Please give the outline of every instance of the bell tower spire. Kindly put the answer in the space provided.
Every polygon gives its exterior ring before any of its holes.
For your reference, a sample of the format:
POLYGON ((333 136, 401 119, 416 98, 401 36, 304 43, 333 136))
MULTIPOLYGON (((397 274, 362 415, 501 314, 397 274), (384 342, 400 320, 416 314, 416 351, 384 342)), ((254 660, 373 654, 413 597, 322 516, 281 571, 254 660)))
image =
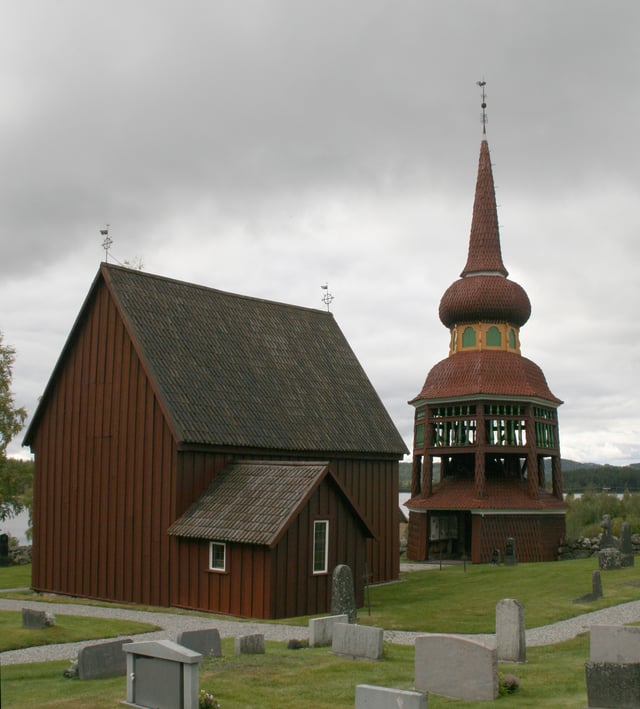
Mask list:
POLYGON ((508 272, 504 265, 502 260, 494 182, 488 144, 486 137, 486 108, 485 81, 477 82, 482 88, 482 111, 483 135, 481 144, 472 219, 467 262, 461 276, 477 274, 498 274, 506 277, 508 272))
POLYGON ((565 529, 566 504, 563 500, 557 410, 562 402, 550 390, 540 367, 521 354, 519 331, 531 315, 531 304, 523 287, 509 279, 502 258, 492 169, 486 135, 486 94, 481 81, 483 129, 467 261, 459 278, 447 288, 439 304, 440 321, 450 330, 449 355, 432 367, 419 394, 410 402, 415 408, 412 477, 407 555, 412 560, 424 560, 444 552, 454 558, 470 554, 473 562, 487 563, 507 539, 518 546, 520 560, 533 561, 554 560, 565 529))

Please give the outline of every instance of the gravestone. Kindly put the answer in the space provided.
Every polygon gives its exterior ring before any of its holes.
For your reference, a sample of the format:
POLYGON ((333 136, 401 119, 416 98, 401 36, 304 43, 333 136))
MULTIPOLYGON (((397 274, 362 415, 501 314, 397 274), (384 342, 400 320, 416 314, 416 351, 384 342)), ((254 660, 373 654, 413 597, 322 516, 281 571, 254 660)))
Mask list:
POLYGON ((598 553, 598 561, 600 570, 608 571, 622 568, 622 555, 619 549, 611 547, 601 549, 598 553))
POLYGON ((235 654, 265 654, 264 638, 264 634, 250 634, 236 637, 234 642, 235 654))
POLYGON ((54 614, 44 611, 36 610, 28 608, 22 608, 22 624, 24 629, 34 629, 38 630, 55 625, 55 618, 54 614))
POLYGON ((592 570, 592 592, 573 600, 573 603, 591 602, 603 597, 602 585, 600 571, 596 570, 592 570))
POLYGON ((339 655, 343 655, 355 658, 361 658, 373 660, 382 660, 384 649, 384 630, 380 628, 343 623, 339 623, 334 626, 332 645, 332 652, 339 655))
POLYGON ((352 571, 348 565, 341 564, 335 567, 332 576, 331 609, 331 615, 338 615, 347 614, 349 623, 356 623, 357 613, 354 586, 352 571))
POLYGON ((362 684, 356 686, 356 694, 355 709, 427 709, 427 695, 423 693, 406 690, 400 690, 370 685, 362 684))
POLYGON ((630 567, 634 566, 634 558, 631 535, 631 527, 629 522, 624 521, 621 526, 620 537, 620 546, 622 567, 630 567))
POLYGON ((590 630, 590 661, 585 664, 588 701, 588 707, 594 709, 624 709, 640 707, 640 627, 593 625, 590 630))
POLYGON ((333 638, 333 629, 337 623, 348 623, 348 616, 344 614, 340 615, 309 619, 309 646, 312 647, 331 645, 333 638))
POLYGON ((10 564, 9 551, 9 536, 6 533, 0 534, 0 566, 6 566, 10 564))
POLYGON ((501 561, 501 555, 499 549, 494 549, 492 553, 491 562, 491 564, 495 566, 499 566, 501 561))
POLYGON ((218 629, 202 629, 198 630, 183 631, 178 634, 176 641, 178 644, 188 648, 205 656, 218 657, 222 656, 221 641, 218 629))
POLYGON ((516 547, 516 543, 514 537, 509 537, 506 541, 505 547, 504 564, 506 566, 514 566, 517 564, 516 547))
POLYGON ((502 599, 496 606, 496 636, 497 656, 499 661, 520 662, 526 662, 525 610, 523 605, 520 601, 513 599, 502 599))
POLYGON ((122 648, 126 655, 127 668, 126 703, 132 706, 156 709, 199 709, 199 664, 202 659, 202 655, 169 640, 124 643, 122 648))
POLYGON ((486 646, 475 640, 447 634, 432 634, 425 636, 418 636, 415 641, 415 670, 414 685, 416 690, 433 693, 457 699, 472 701, 494 701, 499 693, 497 650, 486 646))
POLYGON ((82 680, 87 680, 114 677, 126 674, 126 655, 122 648, 123 644, 132 642, 130 638, 113 641, 87 646, 81 649, 78 654, 77 665, 77 676, 82 680))
POLYGON ((592 570, 592 596, 594 600, 602 597, 603 595, 601 577, 599 570, 592 570))
POLYGON ((600 542, 600 549, 615 548, 616 546, 615 540, 613 536, 613 523, 609 514, 605 514, 601 522, 602 532, 600 542))

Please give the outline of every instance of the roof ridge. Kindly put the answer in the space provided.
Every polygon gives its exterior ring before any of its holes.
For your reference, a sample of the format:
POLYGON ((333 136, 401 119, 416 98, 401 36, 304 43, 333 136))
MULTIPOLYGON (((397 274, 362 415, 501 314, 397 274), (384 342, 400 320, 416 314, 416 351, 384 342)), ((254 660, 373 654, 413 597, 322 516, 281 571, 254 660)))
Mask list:
POLYGON ((139 270, 104 262, 101 262, 101 270, 111 270, 130 273, 139 276, 174 284, 192 289, 204 291, 235 299, 247 300, 255 302, 260 302, 272 305, 299 310, 303 310, 333 317, 333 313, 327 311, 321 308, 317 308, 289 303, 261 297, 235 293, 203 284, 192 282, 145 271, 139 270))

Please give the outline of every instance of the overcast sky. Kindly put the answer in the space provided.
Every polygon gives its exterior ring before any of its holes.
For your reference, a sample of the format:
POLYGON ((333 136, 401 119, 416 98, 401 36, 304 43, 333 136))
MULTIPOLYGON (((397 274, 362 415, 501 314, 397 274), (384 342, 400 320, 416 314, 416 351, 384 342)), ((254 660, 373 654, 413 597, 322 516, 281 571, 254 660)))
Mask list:
MULTIPOLYGON (((413 409, 406 403, 420 391, 430 367, 447 356, 449 336, 438 318, 439 299, 465 265, 482 126, 478 80, 487 80, 488 134, 496 185, 503 258, 511 277, 526 289, 532 303, 532 318, 521 330, 522 353, 542 367, 552 391, 566 403, 559 409, 562 457, 615 464, 640 463, 640 276, 638 266, 640 227, 640 4, 636 0, 434 1, 318 0, 87 1, 6 0, 0 23, 0 332, 17 351, 13 385, 16 402, 32 414, 104 254, 100 229, 110 223, 111 262, 142 261, 145 271, 248 295, 322 309, 323 283, 333 295, 332 312, 410 447, 413 409)), ((23 456, 20 436, 8 451, 23 456)))

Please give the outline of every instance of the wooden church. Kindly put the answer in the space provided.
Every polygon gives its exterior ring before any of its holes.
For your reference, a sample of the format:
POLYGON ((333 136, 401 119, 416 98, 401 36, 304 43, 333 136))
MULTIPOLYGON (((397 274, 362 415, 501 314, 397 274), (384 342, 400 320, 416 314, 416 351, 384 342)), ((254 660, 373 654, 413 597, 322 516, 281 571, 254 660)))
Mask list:
POLYGON ((331 313, 238 295, 102 263, 73 327, 24 438, 35 456, 32 583, 35 590, 115 601, 188 608, 256 618, 274 618, 323 613, 330 609, 331 573, 337 563, 352 567, 358 603, 363 604, 365 577, 376 582, 396 579, 399 572, 398 505, 398 462, 407 448, 331 313))
POLYGON ((557 559, 558 545, 564 537, 566 505, 563 501, 557 410, 561 402, 550 390, 540 367, 520 353, 520 329, 530 317, 531 305, 524 288, 509 279, 502 258, 493 177, 488 144, 483 131, 467 261, 460 278, 447 289, 439 304, 440 321, 450 330, 449 356, 430 369, 421 392, 410 402, 415 408, 412 471, 412 496, 409 502, 408 557, 413 560, 433 558, 470 558, 474 563, 491 561, 497 551, 503 557, 508 542, 519 561, 544 561, 557 559))

